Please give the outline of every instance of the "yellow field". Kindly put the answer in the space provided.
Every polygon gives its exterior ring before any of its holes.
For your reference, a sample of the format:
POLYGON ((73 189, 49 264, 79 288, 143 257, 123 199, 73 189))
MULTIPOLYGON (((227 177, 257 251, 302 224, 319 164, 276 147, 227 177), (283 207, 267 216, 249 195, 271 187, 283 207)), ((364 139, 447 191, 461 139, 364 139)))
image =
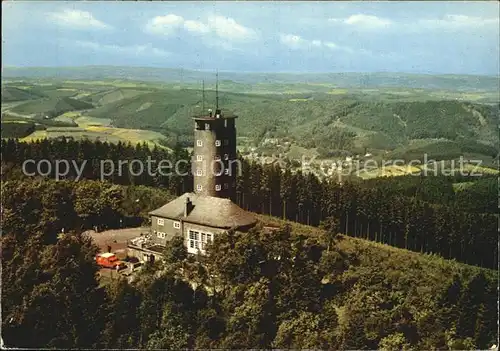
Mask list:
POLYGON ((69 84, 87 85, 100 86, 104 86, 123 87, 132 87, 147 86, 147 84, 127 82, 121 81, 85 81, 71 80, 67 80, 69 81, 64 81, 64 83, 69 84))
POLYGON ((363 179, 368 179, 380 177, 385 177, 400 176, 407 175, 415 173, 420 172, 420 169, 416 167, 407 165, 402 166, 391 165, 371 170, 363 170, 359 171, 357 175, 363 179))
POLYGON ((346 89, 342 89, 338 88, 340 89, 334 89, 328 92, 327 93, 327 94, 334 95, 340 95, 345 94, 349 91, 346 89))
POLYGON ((24 89, 24 90, 32 88, 32 86, 20 85, 16 85, 15 87, 20 89, 24 89))
POLYGON ((308 101, 308 99, 296 98, 294 99, 290 99, 287 101, 293 102, 304 101, 308 101))
POLYGON ((90 126, 90 125, 85 127, 86 130, 94 131, 98 132, 102 132, 106 133, 107 132, 111 134, 112 132, 110 131, 112 128, 100 126, 90 126))
POLYGON ((73 119, 78 117, 82 115, 80 114, 82 113, 74 111, 70 111, 62 114, 60 116, 56 117, 56 119, 60 117, 67 118, 71 118, 73 119))
POLYGON ((79 93, 72 98, 79 99, 80 99, 80 98, 88 96, 92 94, 91 92, 83 92, 79 93))
POLYGON ((79 124, 79 127, 52 127, 42 131, 36 131, 25 138, 19 139, 22 141, 31 142, 48 138, 67 137, 72 137, 76 140, 84 139, 105 141, 113 143, 119 142, 136 144, 146 142, 149 147, 157 146, 164 149, 169 149, 159 144, 158 145, 158 140, 163 139, 163 135, 157 132, 151 131, 130 129, 118 128, 104 126, 86 125, 84 126, 79 124))
POLYGON ((77 89, 71 88, 58 88, 57 91, 77 91, 77 89))
POLYGON ((5 121, 5 123, 11 123, 22 124, 26 124, 30 122, 23 120, 8 120, 10 121, 5 121))
POLYGON ((475 173, 496 175, 500 174, 500 173, 498 170, 491 168, 479 166, 477 166, 470 164, 464 164, 463 167, 464 170, 470 172, 475 172, 475 173))
POLYGON ((20 141, 29 142, 33 142, 39 140, 45 139, 47 138, 47 134, 46 131, 36 131, 31 134, 25 137, 20 139, 20 141))
POLYGON ((105 118, 99 118, 84 116, 80 116, 74 120, 80 127, 85 128, 91 126, 102 126, 106 127, 110 125, 111 123, 111 119, 105 118))
POLYGON ((390 91, 390 94, 404 96, 409 96, 413 94, 413 92, 407 91, 390 91))
POLYGON ((307 85, 316 86, 326 87, 330 87, 333 85, 329 83, 306 83, 307 85))
POLYGON ((300 94, 304 93, 304 91, 296 90, 287 90, 283 92, 285 93, 284 94, 294 95, 296 94, 300 94))

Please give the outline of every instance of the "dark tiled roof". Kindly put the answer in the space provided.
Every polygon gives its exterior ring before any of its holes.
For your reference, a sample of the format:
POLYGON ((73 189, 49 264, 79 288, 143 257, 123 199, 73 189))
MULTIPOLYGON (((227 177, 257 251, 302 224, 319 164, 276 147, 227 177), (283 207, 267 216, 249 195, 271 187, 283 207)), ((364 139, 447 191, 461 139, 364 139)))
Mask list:
POLYGON ((239 228, 253 225, 257 222, 255 217, 251 213, 244 210, 235 204, 230 199, 199 195, 192 193, 185 193, 184 195, 149 213, 151 215, 174 219, 181 219, 187 222, 219 228, 239 228), (184 217, 184 210, 187 197, 192 203, 192 208, 187 217, 184 217))

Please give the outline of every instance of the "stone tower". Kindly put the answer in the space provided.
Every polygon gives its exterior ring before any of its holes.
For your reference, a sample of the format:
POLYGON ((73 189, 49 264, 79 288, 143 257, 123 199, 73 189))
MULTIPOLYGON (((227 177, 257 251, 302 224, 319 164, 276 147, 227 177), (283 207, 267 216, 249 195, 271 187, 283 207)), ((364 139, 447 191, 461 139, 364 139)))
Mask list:
POLYGON ((236 135, 235 120, 238 116, 224 116, 220 109, 216 109, 215 113, 210 112, 206 115, 192 117, 195 121, 194 138, 194 149, 192 162, 192 166, 194 181, 194 192, 201 195, 205 195, 215 197, 228 198, 235 201, 236 189, 237 156, 236 151, 236 135))

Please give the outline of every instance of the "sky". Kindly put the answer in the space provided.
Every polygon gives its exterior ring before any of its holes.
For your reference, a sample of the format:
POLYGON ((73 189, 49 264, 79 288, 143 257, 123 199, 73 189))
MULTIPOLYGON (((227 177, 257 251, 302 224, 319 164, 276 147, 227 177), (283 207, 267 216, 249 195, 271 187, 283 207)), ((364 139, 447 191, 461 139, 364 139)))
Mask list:
POLYGON ((499 3, 494 1, 486 2, 294 2, 230 2, 226 1, 186 2, 125 2, 2 1, 2 65, 7 66, 73 66, 96 65, 162 67, 207 70, 262 72, 389 72, 499 75, 499 3))

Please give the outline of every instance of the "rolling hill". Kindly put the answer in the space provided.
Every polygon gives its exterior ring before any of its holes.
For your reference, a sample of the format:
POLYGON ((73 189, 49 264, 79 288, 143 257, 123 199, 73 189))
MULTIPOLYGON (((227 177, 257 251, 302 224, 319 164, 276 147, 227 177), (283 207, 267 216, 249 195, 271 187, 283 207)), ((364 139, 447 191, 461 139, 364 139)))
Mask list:
MULTIPOLYGON (((496 125, 498 118, 498 109, 494 106, 490 106, 458 101, 417 101, 413 102, 387 101, 363 101, 352 95, 333 96, 329 99, 313 99, 302 101, 293 101, 280 95, 260 95, 221 93, 220 104, 228 112, 233 112, 239 116, 238 127, 240 135, 254 138, 267 137, 289 137, 306 147, 342 148, 332 140, 342 134, 355 139, 357 146, 381 149, 394 149, 407 146, 411 140, 423 139, 436 141, 443 139, 462 144, 464 140, 468 140, 468 147, 475 151, 491 153, 498 140, 496 133, 496 125), (475 141, 480 141, 476 148, 475 141), (491 146, 480 147, 484 144, 491 146)), ((169 131, 184 135, 191 135, 191 116, 201 111, 201 92, 196 90, 169 90, 165 89, 124 98, 108 103, 88 112, 91 117, 111 118, 114 125, 126 128, 138 128, 169 131)), ((213 92, 206 92, 206 101, 214 101, 213 92)))
MULTIPOLYGON (((338 87, 353 88, 369 88, 400 87, 462 91, 480 90, 498 91, 499 87, 498 77, 457 75, 436 75, 393 73, 307 73, 275 73, 219 72, 220 79, 243 84, 293 84, 306 82, 311 83, 327 83, 334 84, 338 87)), ((212 84, 215 80, 215 72, 168 68, 100 66, 84 66, 82 67, 5 67, 3 73, 4 78, 12 79, 20 77, 42 79, 69 79, 86 80, 119 79, 154 82, 179 82, 200 84, 202 80, 212 84)))
POLYGON ((49 118, 55 117, 66 112, 71 111, 84 110, 93 108, 92 104, 76 99, 68 97, 54 97, 50 98, 37 100, 32 100, 23 104, 16 106, 9 111, 21 115, 41 115, 51 117, 49 118))
POLYGON ((19 87, 7 86, 2 86, 1 93, 1 99, 2 103, 7 102, 12 102, 28 100, 43 98, 43 95, 38 95, 28 90, 17 88, 19 87))
MULTIPOLYGON (((259 93, 246 93, 228 90, 237 84, 230 80, 221 80, 219 102, 224 112, 238 115, 238 136, 246 138, 245 145, 263 148, 263 141, 270 138, 289 142, 325 159, 342 155, 371 153, 375 156, 387 156, 410 159, 426 153, 438 159, 452 159, 464 154, 492 161, 498 152, 497 122, 499 117, 498 98, 492 99, 492 92, 459 92, 435 90, 382 88, 375 89, 345 88, 333 88, 331 83, 281 83, 268 80, 255 84, 237 83, 259 93), (488 99, 491 103, 479 103, 483 99, 488 99)), ((193 83, 194 89, 170 82, 164 85, 154 83, 110 80, 102 81, 64 81, 53 79, 35 81, 25 80, 7 83, 1 88, 11 94, 7 98, 25 98, 29 100, 2 102, 2 112, 12 116, 54 118, 71 123, 78 117, 104 121, 96 125, 133 130, 148 130, 156 133, 155 138, 163 134, 170 147, 179 139, 186 146, 192 143, 192 116, 202 112, 202 91, 193 83), (68 115, 79 110, 75 116, 68 115)), ((205 109, 214 108, 215 92, 207 88, 205 92, 205 109)), ((273 146, 268 152, 290 152, 273 146)), ((344 74, 351 78, 357 75, 344 74)))

